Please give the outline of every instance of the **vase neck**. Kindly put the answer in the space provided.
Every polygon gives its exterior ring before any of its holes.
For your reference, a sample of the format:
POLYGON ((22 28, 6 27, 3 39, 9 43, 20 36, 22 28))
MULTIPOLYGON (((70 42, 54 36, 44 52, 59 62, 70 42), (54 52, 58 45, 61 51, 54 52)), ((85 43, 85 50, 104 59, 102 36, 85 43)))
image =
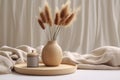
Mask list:
POLYGON ((57 42, 56 40, 52 40, 47 42, 50 44, 54 43, 58 43, 57 42))

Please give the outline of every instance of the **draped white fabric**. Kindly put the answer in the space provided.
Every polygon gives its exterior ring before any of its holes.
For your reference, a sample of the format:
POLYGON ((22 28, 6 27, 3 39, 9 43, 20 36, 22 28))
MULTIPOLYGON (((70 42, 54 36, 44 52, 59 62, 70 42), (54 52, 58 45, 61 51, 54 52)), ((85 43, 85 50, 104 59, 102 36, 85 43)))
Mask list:
MULTIPOLYGON (((79 6, 81 6, 81 12, 78 14, 76 22, 68 28, 64 29, 60 34, 58 37, 58 42, 62 48, 62 49, 66 51, 67 50, 81 53, 82 54, 86 53, 91 50, 101 46, 108 45, 116 46, 120 46, 120 0, 70 0, 72 1, 71 8, 74 9, 79 6)), ((38 7, 41 6, 41 8, 44 4, 45 0, 0 0, 0 46, 4 45, 13 46, 13 47, 18 46, 24 44, 29 45, 33 47, 36 47, 40 45, 44 45, 45 44, 47 40, 46 39, 45 33, 43 32, 39 26, 35 17, 39 15, 38 12, 39 12, 38 7)), ((55 10, 55 6, 56 6, 60 7, 61 5, 62 4, 66 2, 66 0, 48 0, 48 1, 52 8, 52 12, 56 11, 55 10)))

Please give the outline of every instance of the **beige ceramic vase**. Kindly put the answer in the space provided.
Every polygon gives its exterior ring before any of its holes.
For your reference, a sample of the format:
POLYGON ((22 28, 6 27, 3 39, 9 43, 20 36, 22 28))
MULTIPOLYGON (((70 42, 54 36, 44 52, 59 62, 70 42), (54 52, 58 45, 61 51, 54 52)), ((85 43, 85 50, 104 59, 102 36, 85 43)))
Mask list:
POLYGON ((60 65, 60 64, 62 60, 62 50, 60 46, 58 44, 56 40, 52 40, 54 41, 48 41, 44 48, 43 47, 42 54, 42 59, 43 63, 47 66, 56 66, 60 65))

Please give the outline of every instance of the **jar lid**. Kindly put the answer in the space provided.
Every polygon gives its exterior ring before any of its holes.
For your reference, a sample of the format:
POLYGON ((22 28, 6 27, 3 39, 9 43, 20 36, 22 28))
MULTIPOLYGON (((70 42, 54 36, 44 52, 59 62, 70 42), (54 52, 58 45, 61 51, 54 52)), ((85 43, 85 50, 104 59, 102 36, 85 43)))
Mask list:
POLYGON ((38 55, 38 53, 35 53, 33 49, 32 51, 33 52, 26 55, 29 57, 39 56, 38 55))

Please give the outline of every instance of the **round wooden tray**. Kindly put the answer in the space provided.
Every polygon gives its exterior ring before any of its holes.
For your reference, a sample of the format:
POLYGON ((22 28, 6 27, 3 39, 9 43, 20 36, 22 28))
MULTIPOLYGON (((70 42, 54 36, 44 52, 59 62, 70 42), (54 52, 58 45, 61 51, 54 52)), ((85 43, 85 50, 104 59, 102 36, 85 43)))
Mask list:
POLYGON ((69 74, 75 72, 77 68, 77 66, 65 64, 62 64, 58 66, 54 67, 48 67, 41 63, 40 62, 39 67, 35 67, 33 68, 29 67, 28 68, 26 64, 18 64, 14 66, 14 70, 19 73, 23 74, 32 75, 42 75, 40 76, 45 75, 43 76, 52 75, 60 75, 69 74))

